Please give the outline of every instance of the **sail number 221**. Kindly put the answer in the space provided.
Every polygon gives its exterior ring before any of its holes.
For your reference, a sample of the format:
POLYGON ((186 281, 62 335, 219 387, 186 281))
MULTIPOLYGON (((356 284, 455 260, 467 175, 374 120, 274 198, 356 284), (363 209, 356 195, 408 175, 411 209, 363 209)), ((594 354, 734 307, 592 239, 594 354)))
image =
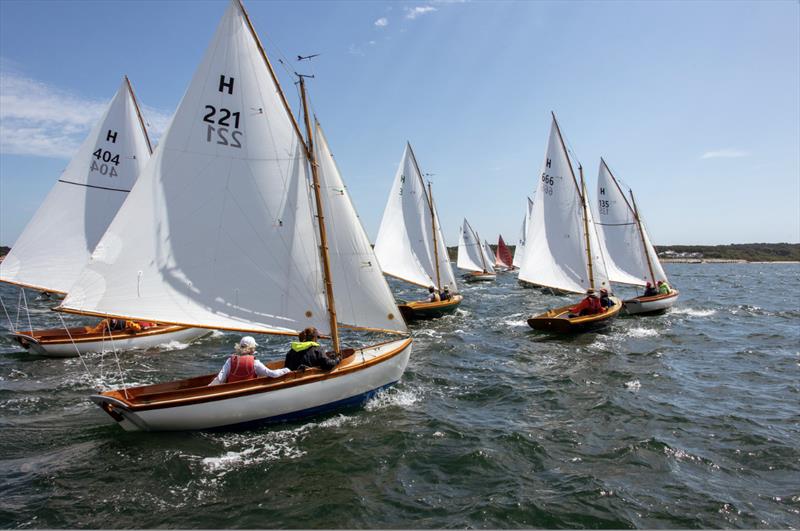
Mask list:
POLYGON ((243 134, 239 129, 240 117, 240 112, 231 112, 230 110, 223 108, 218 109, 210 104, 205 106, 206 113, 203 118, 203 121, 208 123, 206 138, 207 142, 225 146, 230 146, 236 148, 242 148, 241 141, 243 134))

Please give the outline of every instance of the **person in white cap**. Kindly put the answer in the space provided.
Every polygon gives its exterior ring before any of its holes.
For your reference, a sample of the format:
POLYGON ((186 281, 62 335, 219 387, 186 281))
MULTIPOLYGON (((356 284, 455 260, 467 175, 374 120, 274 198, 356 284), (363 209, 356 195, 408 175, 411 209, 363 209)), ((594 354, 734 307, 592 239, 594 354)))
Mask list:
POLYGON ((269 368, 259 361, 255 359, 255 353, 258 345, 253 337, 245 335, 235 347, 235 353, 230 356, 226 361, 222 369, 209 385, 213 386, 225 383, 229 383, 247 380, 259 377, 265 377, 277 378, 292 371, 287 368, 282 368, 275 370, 269 368))

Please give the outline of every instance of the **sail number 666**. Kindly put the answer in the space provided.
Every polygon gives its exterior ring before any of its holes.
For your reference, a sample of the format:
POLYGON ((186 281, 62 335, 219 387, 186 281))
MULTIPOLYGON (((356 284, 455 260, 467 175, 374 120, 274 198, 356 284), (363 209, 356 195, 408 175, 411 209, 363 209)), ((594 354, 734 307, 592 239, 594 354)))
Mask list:
POLYGON ((243 134, 239 129, 240 117, 240 112, 232 112, 224 107, 217 110, 214 106, 206 105, 205 108, 207 112, 202 121, 222 127, 207 126, 207 143, 215 142, 216 144, 238 148, 242 147, 241 141, 243 134), (231 127, 236 130, 231 131, 231 127))

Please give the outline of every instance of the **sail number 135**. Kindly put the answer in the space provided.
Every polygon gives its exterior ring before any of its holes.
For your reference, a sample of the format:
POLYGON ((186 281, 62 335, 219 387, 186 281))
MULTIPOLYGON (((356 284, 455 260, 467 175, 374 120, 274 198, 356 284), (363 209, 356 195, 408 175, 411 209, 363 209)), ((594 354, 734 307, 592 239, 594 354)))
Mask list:
POLYGON ((240 112, 231 112, 230 110, 223 108, 218 109, 211 105, 205 105, 206 113, 202 120, 208 123, 207 130, 206 140, 210 143, 237 148, 241 148, 243 133, 239 131, 240 117, 240 112))

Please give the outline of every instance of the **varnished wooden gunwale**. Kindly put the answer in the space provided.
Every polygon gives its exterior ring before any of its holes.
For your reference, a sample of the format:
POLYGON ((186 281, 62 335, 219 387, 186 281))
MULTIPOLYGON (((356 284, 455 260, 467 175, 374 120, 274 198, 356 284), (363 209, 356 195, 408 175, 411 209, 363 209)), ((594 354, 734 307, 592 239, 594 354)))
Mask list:
POLYGON ((618 299, 614 298, 615 304, 602 313, 571 318, 565 317, 574 304, 550 310, 544 313, 528 319, 528 325, 537 330, 562 333, 580 332, 585 330, 602 326, 618 315, 622 308, 622 302, 618 299), (548 326, 544 326, 545 323, 551 323, 548 326))
POLYGON ((422 319, 438 317, 445 314, 454 312, 459 305, 463 302, 463 296, 459 294, 455 294, 450 300, 433 302, 423 301, 411 301, 404 304, 399 304, 398 307, 403 315, 407 319, 422 319))
MULTIPOLYGON (((153 410, 179 406, 185 406, 228 399, 255 394, 269 392, 322 381, 347 375, 386 361, 400 354, 411 346, 412 338, 407 338, 399 347, 381 356, 362 363, 353 363, 359 350, 374 348, 393 341, 389 341, 367 346, 362 349, 354 350, 345 357, 336 368, 328 372, 315 368, 300 372, 293 372, 279 378, 261 378, 210 387, 208 385, 217 373, 177 381, 134 388, 113 390, 101 393, 100 396, 105 396, 120 401, 131 411, 153 410), (137 402, 144 396, 149 397, 143 402, 137 402)), ((278 368, 283 366, 283 361, 269 363, 270 368, 278 368)))
POLYGON ((176 332, 190 328, 183 326, 160 324, 145 330, 137 331, 113 331, 110 337, 107 332, 87 332, 85 327, 77 327, 69 328, 69 335, 62 328, 26 331, 17 331, 14 336, 28 338, 40 345, 58 345, 62 344, 94 342, 106 340, 123 340, 135 337, 147 337, 176 332))
POLYGON ((644 303, 648 302, 652 302, 669 299, 670 298, 679 296, 679 291, 673 289, 667 294, 660 294, 646 297, 642 296, 641 297, 637 297, 623 301, 623 303, 634 302, 644 303))

